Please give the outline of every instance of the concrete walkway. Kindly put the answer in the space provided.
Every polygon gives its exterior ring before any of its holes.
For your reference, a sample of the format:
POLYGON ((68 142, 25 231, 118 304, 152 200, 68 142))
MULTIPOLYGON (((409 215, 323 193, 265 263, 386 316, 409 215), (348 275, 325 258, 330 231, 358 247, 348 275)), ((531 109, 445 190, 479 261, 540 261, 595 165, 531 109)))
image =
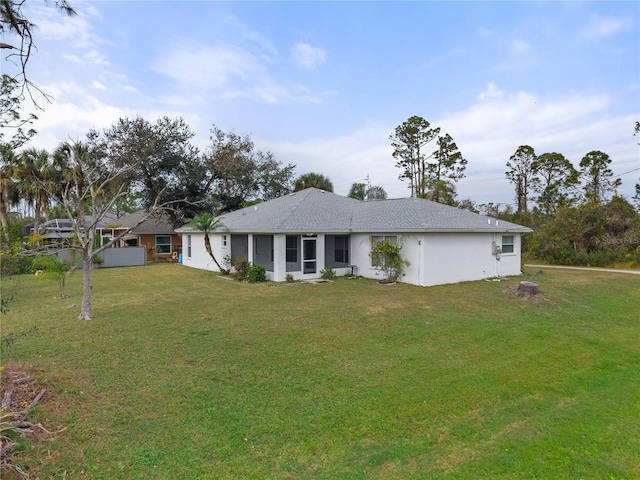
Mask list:
POLYGON ((525 264, 524 267, 539 268, 562 269, 592 271, 600 272, 621 273, 640 275, 640 270, 632 270, 614 269, 583 267, 560 266, 552 265, 541 265, 525 264))

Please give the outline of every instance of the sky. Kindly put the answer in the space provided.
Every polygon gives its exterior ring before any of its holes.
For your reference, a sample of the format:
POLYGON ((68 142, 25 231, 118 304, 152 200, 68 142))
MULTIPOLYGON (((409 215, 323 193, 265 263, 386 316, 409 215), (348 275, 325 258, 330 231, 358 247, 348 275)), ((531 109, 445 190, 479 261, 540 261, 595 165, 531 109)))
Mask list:
MULTIPOLYGON (((467 163, 466 177, 456 183, 458 197, 479 203, 514 204, 515 188, 505 177, 506 163, 520 145, 531 145, 537 154, 559 151, 576 166, 589 151, 600 150, 612 157, 611 170, 623 181, 619 193, 631 197, 640 178, 640 137, 633 137, 635 121, 640 120, 640 2, 575 2, 351 1, 220 2, 206 1, 69 1, 79 15, 68 19, 38 0, 29 0, 24 11, 38 27, 35 33, 36 50, 27 68, 30 79, 51 98, 34 126, 38 133, 30 145, 53 150, 61 141, 83 139, 90 128, 107 129, 120 118, 140 116, 152 122, 161 116, 183 117, 195 134, 193 143, 205 152, 208 147, 211 125, 253 138, 257 150, 271 151, 282 164, 294 164, 296 176, 310 172, 321 173, 331 179, 336 194, 347 195, 352 183, 368 181, 385 189, 391 199, 410 195, 408 182, 399 181, 389 135, 412 115, 420 116, 453 137, 467 163)), ((2 72, 12 73, 12 66, 2 57, 2 72)))

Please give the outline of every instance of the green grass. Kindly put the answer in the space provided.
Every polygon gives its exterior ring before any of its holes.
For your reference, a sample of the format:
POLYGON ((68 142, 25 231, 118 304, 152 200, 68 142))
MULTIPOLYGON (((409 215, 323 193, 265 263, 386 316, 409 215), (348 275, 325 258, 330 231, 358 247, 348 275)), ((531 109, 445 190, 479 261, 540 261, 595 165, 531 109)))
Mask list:
POLYGON ((14 342, 2 362, 28 362, 50 391, 49 401, 37 407, 34 415, 51 430, 68 426, 66 431, 24 453, 23 461, 41 478, 142 479, 246 478, 345 479, 503 478, 508 479, 640 478, 640 276, 572 271, 531 271, 505 282, 477 282, 426 288, 405 285, 379 286, 371 280, 338 278, 333 284, 242 284, 178 265, 151 265, 140 268, 101 269, 94 272, 93 321, 78 321, 82 276, 72 276, 66 291, 73 297, 59 301, 55 283, 36 282, 32 276, 3 281, 4 288, 17 294, 2 322, 2 335, 38 329, 14 342), (519 280, 539 282, 545 300, 514 296, 519 280))

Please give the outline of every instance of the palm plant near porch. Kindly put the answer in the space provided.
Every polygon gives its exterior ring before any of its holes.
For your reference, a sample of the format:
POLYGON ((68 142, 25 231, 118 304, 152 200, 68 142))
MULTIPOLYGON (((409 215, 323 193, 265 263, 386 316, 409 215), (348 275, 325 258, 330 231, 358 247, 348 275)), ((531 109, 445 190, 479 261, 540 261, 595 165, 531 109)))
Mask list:
POLYGON ((209 235, 210 233, 215 231, 219 228, 224 226, 220 218, 216 218, 209 214, 205 213, 200 215, 197 215, 186 224, 189 226, 196 229, 204 234, 205 249, 216 265, 221 273, 225 275, 229 275, 229 270, 222 267, 215 257, 212 251, 209 235))

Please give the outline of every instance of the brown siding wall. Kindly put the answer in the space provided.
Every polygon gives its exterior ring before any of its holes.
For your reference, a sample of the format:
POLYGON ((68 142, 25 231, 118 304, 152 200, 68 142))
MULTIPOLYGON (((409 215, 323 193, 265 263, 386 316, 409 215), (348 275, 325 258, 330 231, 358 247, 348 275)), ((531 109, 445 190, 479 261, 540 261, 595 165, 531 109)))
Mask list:
MULTIPOLYGON (((157 234, 140 234, 140 245, 144 245, 146 248, 147 262, 154 262, 156 257, 155 246, 157 234)), ((176 258, 181 251, 181 236, 172 233, 171 238, 171 253, 162 254, 158 254, 158 257, 165 261, 177 261, 177 258, 173 260, 174 252, 175 254, 176 258)), ((166 236, 165 234, 160 236, 166 236)))

